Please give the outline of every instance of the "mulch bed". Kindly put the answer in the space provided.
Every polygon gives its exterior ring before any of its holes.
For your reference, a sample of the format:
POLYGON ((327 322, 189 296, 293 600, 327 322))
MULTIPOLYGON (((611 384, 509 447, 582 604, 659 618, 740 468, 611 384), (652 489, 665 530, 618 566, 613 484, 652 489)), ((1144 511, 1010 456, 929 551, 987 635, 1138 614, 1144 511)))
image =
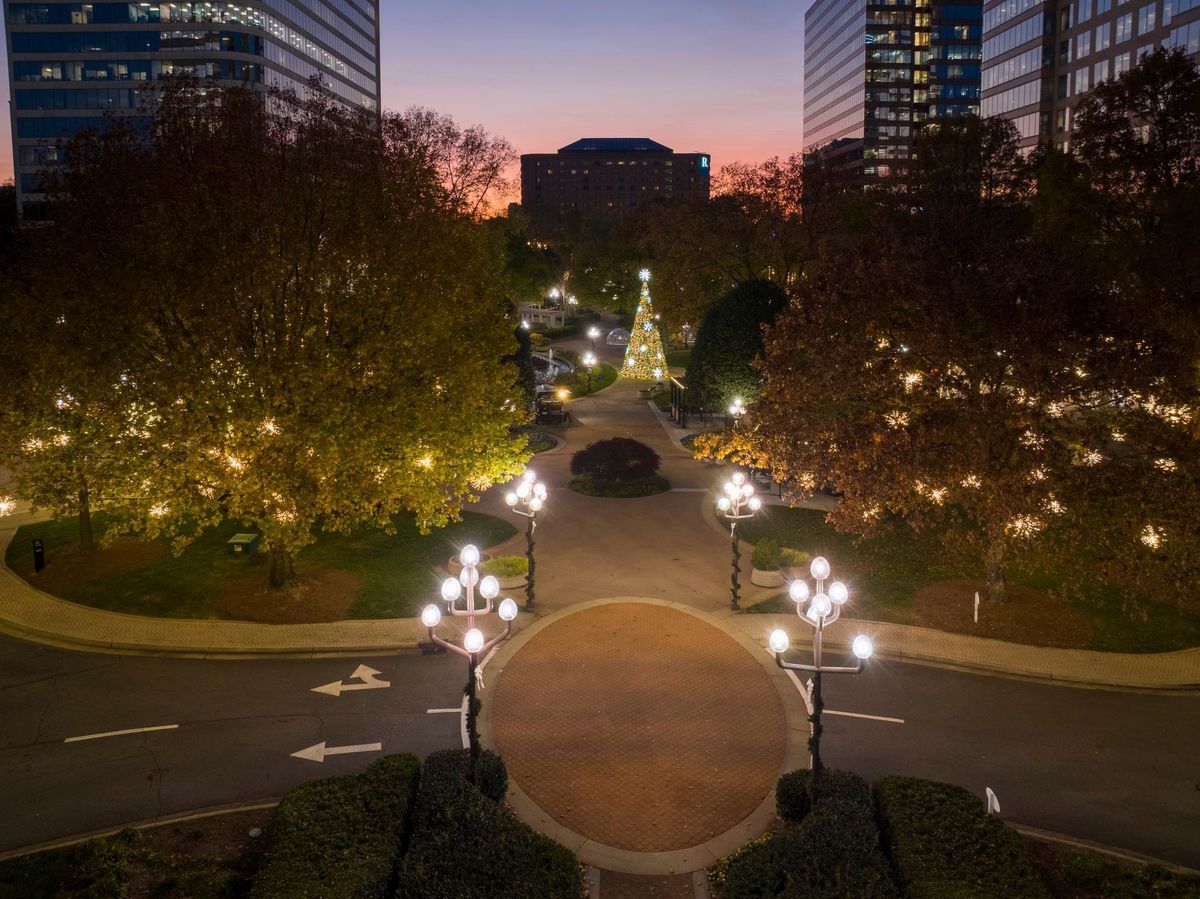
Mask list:
POLYGON ((344 570, 323 568, 301 569, 294 580, 282 589, 269 588, 265 570, 260 568, 232 581, 219 599, 217 610, 220 618, 268 624, 291 624, 333 622, 350 618, 349 611, 363 586, 358 577, 344 570))
POLYGON ((69 591, 72 587, 126 571, 135 570, 167 554, 170 547, 163 541, 145 541, 133 538, 119 538, 107 547, 98 549, 93 553, 82 553, 77 541, 47 551, 47 566, 39 573, 32 573, 32 551, 28 568, 22 567, 18 571, 26 581, 38 589, 55 595, 69 591))
POLYGON ((1087 616, 1061 599, 1049 596, 1045 591, 1008 583, 1008 600, 1002 604, 991 603, 984 599, 984 582, 975 580, 959 579, 937 582, 918 589, 913 596, 913 609, 919 626, 1031 645, 1061 648, 1086 648, 1092 641, 1092 626, 1087 616), (973 620, 974 594, 978 590, 981 600, 978 625, 973 620))

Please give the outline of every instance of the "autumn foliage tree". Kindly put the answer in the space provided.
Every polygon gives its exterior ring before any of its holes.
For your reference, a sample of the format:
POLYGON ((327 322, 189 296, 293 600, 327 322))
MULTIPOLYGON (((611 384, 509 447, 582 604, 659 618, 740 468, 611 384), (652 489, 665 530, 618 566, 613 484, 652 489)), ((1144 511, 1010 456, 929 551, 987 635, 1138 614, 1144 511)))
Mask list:
MULTIPOLYGON (((490 484, 514 472, 525 454, 508 433, 519 407, 513 367, 501 360, 516 348, 501 289, 501 248, 478 221, 505 147, 432 114, 375 115, 347 110, 315 89, 303 98, 281 92, 265 104, 251 91, 202 92, 183 81, 159 96, 150 135, 114 132, 80 142, 67 157, 51 245, 79 247, 75 255, 42 254, 38 282, 52 283, 51 267, 95 297, 66 316, 66 327, 122 343, 111 371, 136 388, 136 406, 123 410, 137 425, 140 454, 105 500, 128 531, 173 537, 179 548, 204 528, 228 517, 260 527, 270 556, 270 583, 281 586, 292 574, 292 557, 323 530, 343 531, 366 524, 390 529, 393 514, 409 509, 422 527, 444 523, 490 484)), ((19 472, 22 493, 66 491, 65 482, 26 467, 19 472)), ((107 458, 123 451, 102 428, 92 444, 107 458)), ((47 295, 50 316, 59 300, 47 295)))

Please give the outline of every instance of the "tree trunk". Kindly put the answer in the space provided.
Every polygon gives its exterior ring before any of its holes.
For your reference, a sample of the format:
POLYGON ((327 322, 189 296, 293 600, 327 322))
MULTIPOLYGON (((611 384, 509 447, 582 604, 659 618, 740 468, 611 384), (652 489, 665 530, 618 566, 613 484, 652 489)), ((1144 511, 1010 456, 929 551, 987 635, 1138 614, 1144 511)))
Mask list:
POLYGON ((1004 568, 1004 554, 1002 546, 994 543, 987 551, 985 562, 986 579, 985 596, 988 602, 1003 603, 1007 598, 1007 589, 1004 568))
POLYGON ((269 585, 273 588, 282 588, 294 575, 294 569, 291 554, 281 546, 271 544, 268 549, 269 559, 269 585))
POLYGON ((79 536, 80 550, 84 553, 93 553, 96 548, 92 524, 88 490, 86 486, 80 488, 78 495, 79 501, 79 536))

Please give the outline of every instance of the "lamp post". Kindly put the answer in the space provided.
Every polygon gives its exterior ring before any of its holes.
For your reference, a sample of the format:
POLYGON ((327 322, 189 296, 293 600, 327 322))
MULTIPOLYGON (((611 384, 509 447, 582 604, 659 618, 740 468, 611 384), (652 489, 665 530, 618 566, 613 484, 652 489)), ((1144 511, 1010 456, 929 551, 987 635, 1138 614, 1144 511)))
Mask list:
POLYGON ((532 610, 535 602, 534 589, 535 561, 534 556, 534 535, 537 513, 543 508, 547 493, 545 485, 537 481, 535 471, 526 468, 516 489, 506 494, 505 500, 512 512, 527 518, 527 561, 526 610, 532 610))
POLYGON ((743 401, 740 397, 735 397, 728 408, 728 412, 734 421, 734 427, 737 427, 746 412, 746 407, 743 401))
POLYGON ((731 547, 731 610, 735 611, 739 610, 739 593, 740 589, 739 574, 740 547, 736 532, 738 522, 752 517, 762 507, 761 499, 755 493, 753 485, 749 483, 744 473, 739 471, 734 473, 730 481, 725 483, 722 496, 718 498, 717 507, 730 524, 731 547))
POLYGON ((811 561, 810 571, 816 586, 813 592, 804 580, 794 580, 789 587, 789 596, 796 605, 796 613, 803 622, 813 628, 812 646, 813 664, 785 662, 783 655, 789 648, 789 636, 783 629, 774 629, 769 638, 769 644, 779 667, 789 670, 810 672, 812 676, 811 730, 809 743, 814 792, 814 797, 822 766, 820 755, 822 701, 821 680, 823 674, 843 673, 858 674, 864 670, 866 660, 873 654, 874 648, 870 637, 860 634, 853 639, 851 648, 858 661, 855 666, 826 666, 822 664, 822 641, 824 628, 839 619, 842 608, 848 599, 848 589, 839 581, 832 582, 826 593, 825 582, 830 574, 830 566, 826 558, 818 556, 811 561), (808 610, 802 610, 807 601, 808 610))
POLYGON ((592 373, 593 369, 596 364, 596 358, 594 353, 586 353, 582 360, 587 373, 587 393, 590 397, 592 386, 592 373))
POLYGON ((477 728, 477 717, 480 705, 477 696, 478 662, 491 648, 510 635, 512 623, 518 613, 517 603, 509 597, 499 603, 497 611, 505 626, 503 633, 488 640, 476 625, 476 616, 487 616, 492 611, 492 601, 499 593, 499 581, 491 574, 480 579, 476 566, 480 558, 479 550, 473 545, 466 545, 458 557, 463 569, 457 578, 451 577, 443 581, 441 591, 447 614, 456 617, 466 617, 466 629, 461 646, 442 639, 433 631, 442 621, 442 612, 434 602, 426 606, 421 613, 422 623, 427 627, 430 641, 468 658, 468 679, 465 690, 467 698, 467 727, 471 764, 471 777, 473 783, 480 750, 477 728), (476 587, 485 604, 480 608, 476 603, 476 587), (460 608, 459 601, 465 591, 465 598, 460 608))
POLYGON ((596 342, 602 334, 598 326, 594 326, 589 327, 587 334, 591 341, 591 350, 594 355, 596 351, 596 342))

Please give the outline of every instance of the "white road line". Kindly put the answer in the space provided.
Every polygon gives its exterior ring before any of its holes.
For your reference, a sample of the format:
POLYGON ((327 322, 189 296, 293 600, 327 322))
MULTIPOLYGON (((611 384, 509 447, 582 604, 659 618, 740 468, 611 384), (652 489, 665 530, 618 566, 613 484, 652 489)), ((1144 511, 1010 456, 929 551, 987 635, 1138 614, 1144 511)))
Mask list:
POLYGON ((461 707, 455 707, 453 708, 445 708, 427 709, 427 714, 460 714, 462 710, 461 707))
POLYGON ((103 738, 150 732, 178 729, 179 724, 171 724, 169 725, 153 726, 140 728, 136 728, 84 735, 65 738, 63 743, 70 743, 103 738))
POLYGON ((865 719, 897 724, 905 724, 904 719, 899 718, 858 713, 825 709, 823 714, 830 715, 865 719))

